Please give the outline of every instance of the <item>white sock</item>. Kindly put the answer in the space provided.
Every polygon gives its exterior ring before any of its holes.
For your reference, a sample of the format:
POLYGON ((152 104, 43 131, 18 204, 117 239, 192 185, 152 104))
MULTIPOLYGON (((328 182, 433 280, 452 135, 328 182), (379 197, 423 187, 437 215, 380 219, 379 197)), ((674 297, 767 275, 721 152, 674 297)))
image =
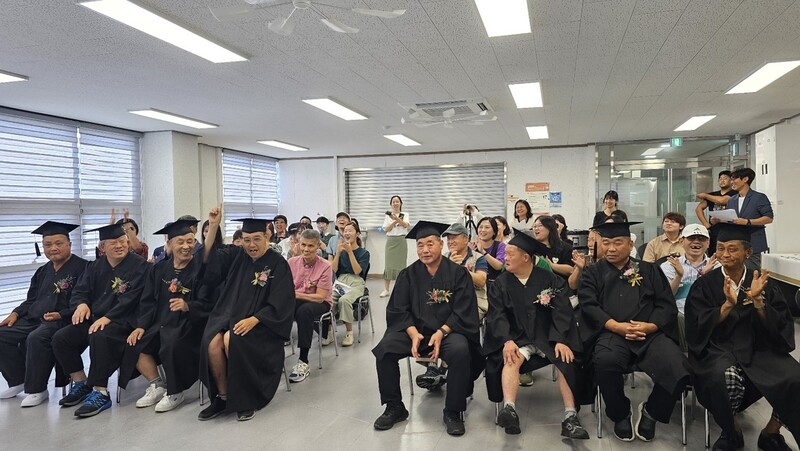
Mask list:
POLYGON ((105 388, 95 388, 95 390, 101 393, 106 396, 109 396, 108 390, 105 388))
POLYGON ((577 415, 577 410, 574 408, 565 408, 564 419, 568 419, 570 416, 577 415))
POLYGON ((504 407, 508 406, 512 408, 513 409, 515 409, 515 403, 510 401, 504 401, 504 407))

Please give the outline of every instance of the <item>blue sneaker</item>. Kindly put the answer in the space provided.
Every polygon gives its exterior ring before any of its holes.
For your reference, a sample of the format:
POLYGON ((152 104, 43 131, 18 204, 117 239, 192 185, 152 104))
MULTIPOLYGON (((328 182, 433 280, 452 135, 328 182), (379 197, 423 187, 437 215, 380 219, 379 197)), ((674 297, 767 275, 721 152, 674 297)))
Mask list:
POLYGON ((87 397, 82 406, 77 409, 74 414, 75 416, 83 418, 90 417, 96 415, 112 406, 111 397, 95 390, 87 397))
POLYGON ((71 407, 79 404, 87 398, 92 391, 92 388, 86 384, 86 381, 81 381, 73 383, 73 384, 68 395, 65 396, 59 400, 59 405, 66 407, 71 407))

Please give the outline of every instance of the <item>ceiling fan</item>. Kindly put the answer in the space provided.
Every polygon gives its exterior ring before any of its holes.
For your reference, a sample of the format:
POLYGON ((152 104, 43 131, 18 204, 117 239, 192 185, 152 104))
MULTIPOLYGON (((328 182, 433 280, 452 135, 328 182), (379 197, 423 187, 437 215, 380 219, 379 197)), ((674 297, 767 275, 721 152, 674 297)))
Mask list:
POLYGON ((349 11, 358 14, 389 19, 398 18, 406 12, 405 8, 390 11, 364 8, 349 8, 313 0, 244 0, 247 5, 217 8, 209 8, 213 16, 219 21, 228 21, 251 14, 258 10, 270 7, 286 4, 291 4, 294 9, 285 17, 279 17, 268 22, 268 30, 286 36, 290 35, 294 29, 295 23, 290 20, 295 12, 310 10, 320 17, 320 21, 333 31, 341 33, 358 33, 359 29, 345 24, 329 16, 319 8, 320 6, 349 11))
POLYGON ((425 117, 418 111, 413 111, 406 117, 401 118, 401 124, 413 124, 419 127, 427 127, 435 125, 442 125, 446 128, 453 128, 453 124, 482 125, 486 122, 497 121, 497 116, 486 110, 474 114, 460 115, 456 115, 455 110, 451 108, 442 112, 441 117, 425 117))

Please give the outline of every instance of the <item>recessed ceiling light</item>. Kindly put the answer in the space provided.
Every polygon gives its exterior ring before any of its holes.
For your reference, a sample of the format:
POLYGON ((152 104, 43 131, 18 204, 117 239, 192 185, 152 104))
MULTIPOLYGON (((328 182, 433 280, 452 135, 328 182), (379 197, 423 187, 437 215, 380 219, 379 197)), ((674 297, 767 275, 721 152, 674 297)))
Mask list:
POLYGON ((337 102, 330 98, 319 98, 317 99, 302 99, 303 102, 320 109, 328 113, 349 121, 354 120, 365 120, 368 118, 337 102))
POLYGON ((475 0, 476 5, 482 20, 488 36, 492 37, 531 33, 531 29, 528 8, 528 4, 527 0, 475 0))
POLYGON ((663 148, 659 147, 655 147, 657 148, 650 148, 641 154, 642 156, 646 156, 655 155, 659 153, 659 152, 663 150, 663 148))
POLYGON ((716 117, 716 115, 705 115, 701 116, 694 116, 689 119, 674 130, 675 131, 692 131, 697 129, 703 125, 716 117))
POLYGON ((787 61, 783 62, 774 62, 766 64, 724 94, 754 93, 760 90, 773 82, 787 73, 800 66, 800 61, 787 61))
POLYGON ((540 139, 548 139, 549 135, 547 126, 531 126, 526 128, 527 132, 531 140, 540 139))
POLYGON ((303 147, 275 140, 264 140, 262 141, 256 141, 260 144, 280 148, 287 150, 294 151, 306 151, 310 149, 303 147))
POLYGON ((667 148, 672 146, 669 144, 661 144, 660 147, 663 148, 667 148))
POLYGON ((393 134, 391 135, 384 135, 385 138, 389 139, 398 143, 404 146, 418 146, 422 144, 413 140, 401 134, 393 134))
POLYGON ((97 0, 84 2, 80 4, 99 13, 116 20, 136 29, 203 58, 215 63, 246 61, 247 59, 180 26, 128 0, 97 0))
POLYGON ((23 81, 27 81, 28 77, 10 72, 0 71, 0 83, 14 82, 23 81))
POLYGON ((648 155, 643 157, 646 159, 654 159, 658 157, 655 155, 648 155))
POLYGON ((176 124, 198 129, 218 128, 218 125, 209 123, 163 111, 150 108, 146 110, 131 110, 129 113, 151 118, 176 124))
POLYGON ((508 85, 518 109, 529 108, 537 108, 543 106, 540 82, 534 82, 532 83, 510 84, 508 85))

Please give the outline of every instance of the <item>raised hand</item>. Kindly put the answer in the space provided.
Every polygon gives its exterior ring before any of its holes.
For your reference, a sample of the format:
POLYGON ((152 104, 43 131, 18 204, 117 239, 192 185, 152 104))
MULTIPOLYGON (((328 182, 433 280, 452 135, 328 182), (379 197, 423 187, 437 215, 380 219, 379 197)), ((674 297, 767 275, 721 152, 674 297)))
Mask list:
POLYGON ((732 307, 737 304, 737 294, 732 281, 729 276, 725 276, 723 284, 723 292, 726 299, 726 303, 732 307))
POLYGON ((572 261, 576 267, 580 270, 584 269, 586 265, 586 256, 583 254, 575 250, 573 250, 572 255, 572 261))
POLYGON ((214 225, 219 226, 222 216, 222 206, 220 205, 215 207, 210 210, 208 218, 209 221, 209 225, 214 225))
POLYGON ((769 277, 769 273, 766 269, 761 271, 755 270, 751 284, 750 290, 748 294, 751 299, 761 297, 762 293, 768 282, 769 277))

